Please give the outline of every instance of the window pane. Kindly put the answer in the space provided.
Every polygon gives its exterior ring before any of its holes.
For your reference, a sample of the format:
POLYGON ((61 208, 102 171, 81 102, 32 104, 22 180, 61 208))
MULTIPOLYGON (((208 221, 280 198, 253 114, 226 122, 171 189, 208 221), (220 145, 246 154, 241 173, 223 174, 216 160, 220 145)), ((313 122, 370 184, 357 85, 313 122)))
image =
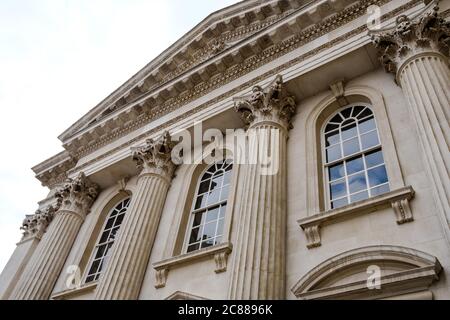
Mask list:
POLYGON ((359 127, 360 133, 364 133, 370 131, 377 128, 376 127, 376 126, 374 118, 369 118, 359 122, 359 127))
POLYGON ((210 185, 210 190, 213 190, 221 187, 222 186, 223 176, 222 174, 221 176, 215 177, 212 179, 211 187, 210 185))
POLYGON ((121 225, 123 220, 125 216, 124 214, 119 214, 121 215, 118 215, 115 222, 115 226, 119 226, 121 225))
POLYGON ((103 245, 99 247, 98 246, 97 252, 95 256, 95 259, 103 257, 103 256, 105 252, 105 248, 106 250, 107 245, 103 245))
POLYGON ((353 117, 357 117, 365 107, 361 106, 357 106, 353 108, 353 111, 351 116, 353 117))
POLYGON ((343 145, 344 152, 344 156, 347 156, 355 153, 359 151, 360 151, 359 142, 358 143, 358 138, 355 138, 344 142, 343 145))
POLYGON ((224 175, 224 180, 223 185, 227 185, 230 184, 231 176, 231 171, 227 171, 224 175))
POLYGON ((223 233, 224 223, 224 219, 220 219, 218 223, 217 230, 217 235, 222 235, 223 233))
POLYGON ((94 281, 94 276, 92 275, 88 277, 87 276, 86 283, 90 283, 90 282, 94 281))
POLYGON ((338 129, 339 127, 339 125, 335 124, 328 124, 325 129, 325 132, 327 132, 338 129))
POLYGON ((115 218, 113 217, 114 218, 109 218, 106 225, 104 229, 106 230, 110 229, 113 225, 115 218))
POLYGON ((225 216, 226 208, 226 204, 224 205, 222 205, 220 209, 220 213, 219 217, 222 218, 226 217, 225 216))
POLYGON ((218 219, 219 209, 219 207, 214 207, 216 208, 210 209, 207 213, 205 223, 206 221, 206 223, 211 221, 216 220, 218 219))
POLYGON ((117 236, 118 230, 119 232, 119 227, 114 227, 116 228, 112 229, 111 234, 110 232, 109 240, 115 240, 117 236))
POLYGON ((191 252, 199 249, 199 243, 191 245, 190 245, 187 250, 187 252, 191 252))
POLYGON ((389 185, 387 184, 371 189, 371 196, 375 196, 380 195, 386 193, 390 191, 389 185))
POLYGON ((351 106, 350 108, 346 108, 345 110, 341 111, 341 115, 342 114, 344 118, 349 118, 351 114, 352 110, 351 106))
POLYGON ((336 145, 327 149, 327 162, 331 162, 337 160, 341 158, 341 152, 340 145, 336 145))
POLYGON ((362 119, 371 115, 372 115, 372 111, 368 108, 366 108, 363 112, 359 114, 357 118, 360 119, 362 119))
POLYGON ((340 123, 344 120, 343 119, 340 114, 337 114, 337 115, 333 117, 330 121, 331 122, 336 123, 340 123))
POLYGON ((222 241, 222 237, 220 236, 215 239, 215 243, 216 245, 221 243, 222 241))
POLYGON ((213 221, 213 222, 208 223, 204 225, 202 240, 211 238, 215 236, 216 227, 217 223, 217 221, 213 221))
POLYGON ((225 186, 227 187, 223 187, 221 193, 220 201, 226 200, 228 198, 229 190, 229 186, 225 186))
POLYGON ((195 209, 197 209, 202 208, 206 206, 207 194, 203 194, 205 195, 201 195, 197 197, 196 206, 195 204, 195 209))
POLYGON ((331 198, 334 199, 341 197, 346 195, 346 189, 345 180, 339 180, 341 181, 334 182, 330 184, 330 188, 331 198))
POLYGON ((91 266, 89 273, 90 274, 95 274, 97 271, 100 264, 100 259, 96 260, 95 259, 91 266))
POLYGON ((210 247, 214 245, 214 239, 209 239, 207 240, 202 242, 201 247, 202 248, 210 247))
POLYGON ((333 210, 334 208, 338 208, 344 206, 348 204, 347 199, 348 198, 342 198, 344 199, 340 199, 332 202, 332 206, 333 210))
POLYGON ((329 168, 329 177, 330 181, 336 180, 341 178, 345 176, 344 167, 342 163, 337 165, 336 165, 329 168))
POLYGON ((352 195, 351 196, 351 201, 352 203, 355 202, 364 200, 368 198, 368 192, 366 191, 365 191, 352 195))
POLYGON ((201 213, 196 213, 194 216, 193 223, 193 227, 199 226, 201 224, 203 215, 203 212, 199 212, 201 213))
POLYGON ((325 137, 326 141, 326 145, 327 147, 331 145, 333 145, 339 142, 340 140, 340 138, 339 131, 335 131, 328 133, 325 137))
POLYGON ((377 131, 372 131, 372 132, 362 135, 361 136, 361 140, 363 149, 365 149, 378 145, 379 143, 377 131))
POLYGON ((105 243, 108 240, 110 231, 107 231, 103 232, 103 233, 99 241, 99 244, 105 243))
POLYGON ((356 137, 358 133, 357 132, 356 123, 354 123, 348 126, 344 126, 346 127, 342 128, 342 136, 343 140, 346 140, 353 137, 356 137))
POLYGON ((201 239, 200 231, 200 227, 197 227, 192 229, 190 238, 189 243, 194 243, 201 240, 200 237, 201 239))
POLYGON ((387 173, 384 165, 379 167, 378 167, 368 170, 369 183, 371 187, 373 187, 388 182, 387 173))
POLYGON ((210 205, 219 202, 220 193, 221 189, 217 189, 209 193, 207 204, 208 205, 210 205))
POLYGON ((209 186, 210 180, 206 180, 206 181, 201 182, 199 188, 198 194, 202 194, 208 191, 209 191, 209 186))
POLYGON ((208 179, 212 176, 211 173, 207 172, 203 175, 202 180, 203 181, 204 181, 208 179))
POLYGON ((357 174, 348 178, 349 180, 349 189, 350 193, 354 193, 358 191, 366 189, 367 187, 365 175, 364 173, 360 173, 362 174, 357 174))
POLYGON ((383 163, 384 161, 383 157, 382 152, 381 150, 377 150, 379 151, 372 152, 365 155, 367 169, 383 163))
POLYGON ((361 156, 348 161, 347 162, 346 164, 347 174, 350 175, 354 173, 360 172, 360 171, 364 170, 364 164, 361 156))

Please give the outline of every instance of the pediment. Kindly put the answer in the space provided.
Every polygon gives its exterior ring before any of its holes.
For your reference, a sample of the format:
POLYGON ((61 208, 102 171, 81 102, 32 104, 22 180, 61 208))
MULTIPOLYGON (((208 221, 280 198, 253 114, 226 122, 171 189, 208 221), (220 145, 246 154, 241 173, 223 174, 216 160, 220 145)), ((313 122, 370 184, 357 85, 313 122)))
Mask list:
POLYGON ((209 300, 207 299, 199 296, 184 292, 180 291, 176 291, 165 299, 166 300, 209 300))
POLYGON ((370 246, 349 251, 329 259, 314 268, 301 278, 291 290, 298 299, 374 299, 398 295, 427 289, 437 278, 442 267, 436 257, 414 249, 396 246, 370 246), (374 269, 379 270, 379 289, 369 289, 368 280, 374 269))
MULTIPOLYGON (((366 4, 355 0, 333 0, 321 1, 293 0, 247 0, 236 4, 213 13, 146 66, 59 136, 65 149, 75 158, 79 158, 95 150, 106 143, 130 132, 161 116, 166 114, 222 85, 242 76, 263 64, 315 39, 328 29, 332 30, 364 13, 366 4)), ((381 4, 387 0, 379 0, 381 4)))

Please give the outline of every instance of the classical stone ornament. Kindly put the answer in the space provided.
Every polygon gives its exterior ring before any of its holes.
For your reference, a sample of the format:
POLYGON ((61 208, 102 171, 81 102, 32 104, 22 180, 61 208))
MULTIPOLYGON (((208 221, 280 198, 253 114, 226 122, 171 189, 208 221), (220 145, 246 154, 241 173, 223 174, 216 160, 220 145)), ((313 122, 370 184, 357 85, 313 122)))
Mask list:
POLYGON ((450 25, 439 12, 439 7, 436 5, 415 18, 410 18, 405 15, 400 15, 396 20, 396 25, 393 30, 381 31, 375 31, 372 35, 373 44, 378 48, 380 60, 387 72, 392 73, 396 75, 403 63, 413 56, 423 52, 438 52, 449 58, 450 42, 450 25))
POLYGON ((229 241, 221 244, 177 256, 160 261, 153 264, 155 271, 155 288, 159 289, 165 287, 168 276, 170 270, 175 268, 180 265, 183 265, 190 262, 193 262, 208 258, 214 258, 215 264, 214 273, 221 273, 226 272, 228 264, 228 257, 232 251, 233 246, 229 241))
POLYGON ((155 140, 151 139, 146 140, 145 145, 134 150, 132 155, 134 160, 137 164, 138 168, 142 169, 146 173, 155 173, 160 174, 169 179, 171 179, 175 168, 171 158, 171 152, 176 143, 172 142, 170 134, 166 131, 162 136, 155 140))
POLYGON ((51 221, 54 219, 54 215, 57 210, 54 206, 50 206, 42 210, 38 210, 32 215, 27 215, 24 220, 20 229, 23 230, 23 240, 34 237, 41 239, 51 221))
POLYGON ((264 89, 259 86, 252 87, 252 95, 235 99, 235 110, 240 114, 242 119, 246 125, 252 125, 252 124, 264 121, 271 121, 282 124, 285 127, 289 129, 292 127, 291 123, 291 119, 295 112, 296 106, 294 97, 288 93, 284 84, 282 78, 279 74, 270 85, 264 89))
POLYGON ((45 235, 39 243, 34 253, 22 274, 14 290, 9 298, 13 300, 37 300, 48 299, 72 247, 79 230, 91 205, 96 198, 98 193, 98 186, 90 181, 82 172, 78 176, 73 179, 68 179, 63 187, 55 193, 58 209, 49 209, 46 216, 40 214, 41 222, 41 230, 48 223, 50 218, 53 217, 52 222, 48 227, 45 235))
POLYGON ((342 253, 323 262, 308 272, 290 289, 298 299, 310 300, 321 299, 375 299, 404 294, 415 293, 421 290, 427 293, 431 284, 439 279, 439 273, 443 269, 437 258, 429 254, 414 249, 397 246, 380 245, 359 248, 342 253), (375 267, 380 268, 381 275, 379 286, 376 290, 369 290, 370 283, 368 277, 368 271, 375 267))
POLYGON ((394 210, 398 224, 401 224, 413 221, 413 215, 409 205, 409 201, 414 198, 415 192, 411 186, 407 186, 384 194, 342 207, 325 211, 305 218, 300 219, 297 221, 299 225, 304 231, 307 241, 306 245, 308 249, 311 249, 322 245, 321 238, 321 230, 324 226, 341 221, 345 218, 353 217, 360 214, 366 214, 371 212, 371 208, 377 207, 378 208, 387 207, 391 206, 394 210))
POLYGON ((96 198, 99 192, 99 188, 97 184, 93 183, 87 178, 83 172, 80 172, 75 178, 71 179, 72 178, 67 179, 63 187, 58 190, 55 194, 55 197, 61 202, 60 210, 75 212, 83 214, 87 214, 91 205, 96 198))

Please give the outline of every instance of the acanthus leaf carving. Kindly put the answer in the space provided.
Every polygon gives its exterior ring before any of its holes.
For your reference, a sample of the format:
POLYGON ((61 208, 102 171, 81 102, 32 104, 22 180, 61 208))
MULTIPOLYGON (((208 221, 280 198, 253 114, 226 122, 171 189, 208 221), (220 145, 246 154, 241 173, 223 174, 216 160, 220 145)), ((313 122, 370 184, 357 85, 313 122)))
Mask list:
POLYGON ((162 136, 155 140, 153 139, 148 139, 143 146, 134 149, 132 155, 133 159, 136 163, 139 169, 142 169, 142 173, 152 173, 160 175, 168 179, 172 178, 175 169, 175 165, 172 161, 171 154, 172 150, 176 144, 172 140, 168 130, 162 136))
POLYGON ((23 236, 22 240, 25 240, 34 237, 41 239, 46 231, 48 226, 52 221, 56 211, 57 211, 60 204, 59 202, 57 205, 51 205, 44 209, 39 209, 32 215, 26 215, 25 219, 24 219, 20 228, 23 232, 23 236))
POLYGON ((405 15, 400 15, 396 20, 395 27, 387 30, 380 30, 371 32, 373 43, 378 50, 379 59, 387 72, 397 74, 402 64, 410 57, 422 52, 431 51, 436 52, 448 57, 450 52, 450 25, 439 12, 438 1, 433 1, 418 17, 410 18, 405 15))
POLYGON ((278 75, 270 85, 264 89, 260 86, 254 86, 251 95, 239 98, 235 98, 235 110, 240 114, 242 119, 246 125, 251 125, 258 122, 265 121, 272 121, 280 124, 288 129, 292 128, 291 119, 294 114, 296 109, 295 98, 287 92, 286 88, 281 75, 278 75))
POLYGON ((55 197, 60 201, 61 205, 59 210, 70 211, 79 214, 83 217, 89 212, 90 207, 94 201, 97 197, 99 190, 98 184, 93 183, 87 178, 83 172, 80 172, 75 178, 71 179, 72 178, 67 179, 63 187, 62 187, 55 193, 55 197))

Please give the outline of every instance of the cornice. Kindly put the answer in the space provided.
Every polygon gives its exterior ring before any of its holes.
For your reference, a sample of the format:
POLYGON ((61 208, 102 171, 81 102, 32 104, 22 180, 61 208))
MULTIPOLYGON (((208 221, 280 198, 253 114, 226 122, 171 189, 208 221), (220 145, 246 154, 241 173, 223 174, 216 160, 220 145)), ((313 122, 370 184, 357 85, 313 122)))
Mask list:
MULTIPOLYGON (((263 49, 259 46, 259 42, 255 41, 242 47, 233 53, 237 59, 242 61, 194 86, 190 90, 179 92, 175 91, 176 84, 166 88, 160 88, 158 92, 151 92, 129 104, 121 113, 112 115, 100 122, 98 126, 87 131, 63 145, 75 157, 80 158, 92 152, 116 139, 125 135, 162 116, 167 114, 188 103, 280 57, 310 42, 327 33, 332 31, 365 14, 367 7, 374 4, 381 5, 389 0, 363 0, 344 9, 331 16, 331 11, 317 10, 313 12, 308 11, 304 13, 308 17, 300 16, 304 19, 315 14, 320 16, 320 11, 329 17, 296 33, 293 31, 297 22, 293 23, 289 33, 285 28, 289 23, 280 22, 277 29, 271 30, 271 36, 266 35, 257 35, 262 39, 267 38, 269 42, 279 41, 277 43, 263 49), (244 56, 246 49, 255 53, 248 57, 244 56), (287 40, 281 40, 280 33, 285 37, 291 35, 287 40)), ((329 2, 323 2, 324 6, 329 2)))
MULTIPOLYGON (((58 137, 64 141, 92 120, 89 116, 97 115, 105 109, 114 110, 121 107, 132 97, 157 86, 171 78, 166 75, 173 73, 174 69, 182 70, 189 66, 195 66, 199 57, 203 56, 202 52, 216 51, 217 45, 222 41, 230 41, 244 35, 275 22, 280 18, 284 17, 285 13, 304 5, 305 1, 299 0, 247 0, 225 8, 211 14, 185 35, 158 56, 95 107, 85 116, 58 137), (216 41, 218 36, 221 41, 216 41)), ((316 1, 308 1, 306 5, 316 1)))
POLYGON ((42 185, 47 187, 52 188, 56 185, 64 182, 67 178, 67 171, 71 169, 76 165, 76 161, 67 151, 63 151, 52 157, 37 165, 32 168, 33 172, 36 174, 36 178, 41 181, 42 185))
MULTIPOLYGON (((335 46, 355 36, 367 33, 368 30, 366 24, 355 29, 291 60, 240 85, 188 111, 181 115, 169 120, 163 124, 159 125, 148 131, 135 137, 120 145, 90 160, 85 162, 81 165, 70 170, 70 173, 77 172, 86 168, 94 163, 111 155, 120 150, 131 146, 146 137, 151 136, 177 123, 202 111, 215 104, 253 86, 257 83, 268 79, 301 62, 335 46)), ((142 116, 138 122, 128 124, 129 127, 123 127, 114 132, 116 137, 122 136, 139 128, 158 117, 175 110, 178 106, 174 104, 166 106, 165 110, 154 111, 152 116, 148 115, 142 116)), ((393 10, 381 17, 382 22, 389 20, 401 13, 413 8, 423 1, 420 0, 413 0, 393 10)), ((79 154, 79 156, 83 156, 97 149, 113 140, 104 139, 91 145, 89 152, 79 154)), ((278 51, 276 55, 268 56, 269 61, 265 60, 261 60, 255 69, 285 54, 284 52, 278 51)), ((364 1, 365 8, 372 4, 376 3, 380 6, 390 0, 375 1, 364 1)), ((322 33, 313 32, 317 38, 331 30, 324 28, 322 33)), ((358 17, 365 13, 365 9, 359 8, 358 13, 358 17)), ((230 82, 242 76, 236 74, 227 82, 230 82)), ((217 82, 211 91, 224 85, 217 82)), ((332 24, 324 20, 324 24, 331 28, 332 24)), ((297 47, 302 46, 298 42, 297 47)))

